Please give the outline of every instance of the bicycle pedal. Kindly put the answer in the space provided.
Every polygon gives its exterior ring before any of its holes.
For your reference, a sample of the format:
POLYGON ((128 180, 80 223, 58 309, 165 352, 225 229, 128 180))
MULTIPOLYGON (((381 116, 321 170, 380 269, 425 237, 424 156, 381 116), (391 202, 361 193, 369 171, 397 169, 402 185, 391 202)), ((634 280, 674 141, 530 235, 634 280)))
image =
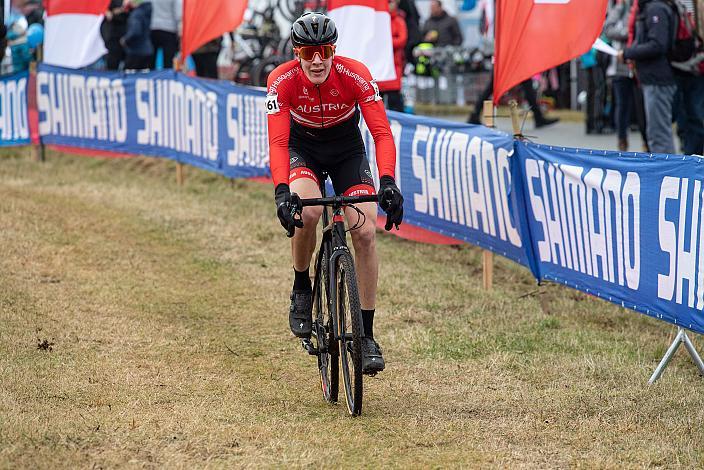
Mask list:
POLYGON ((303 348, 307 351, 309 355, 318 355, 318 351, 313 345, 311 341, 311 340, 306 338, 301 340, 301 344, 303 348))

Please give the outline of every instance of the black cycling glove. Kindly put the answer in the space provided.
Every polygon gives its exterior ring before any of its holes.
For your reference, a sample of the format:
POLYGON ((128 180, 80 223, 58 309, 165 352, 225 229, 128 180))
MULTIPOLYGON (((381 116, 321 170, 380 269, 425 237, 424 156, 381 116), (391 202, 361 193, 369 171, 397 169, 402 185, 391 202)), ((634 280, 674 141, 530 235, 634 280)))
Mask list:
POLYGON ((288 184, 278 184, 275 190, 275 198, 277 209, 277 215, 282 226, 287 232, 287 237, 293 237, 296 227, 303 228, 303 223, 300 217, 296 217, 297 212, 299 215, 301 210, 300 200, 296 194, 291 194, 288 184))
POLYGON ((378 195, 381 208, 386 212, 387 218, 385 226, 385 230, 389 231, 395 225, 397 230, 403 219, 403 203, 404 199, 399 189, 396 185, 394 178, 388 175, 380 176, 380 186, 378 195))

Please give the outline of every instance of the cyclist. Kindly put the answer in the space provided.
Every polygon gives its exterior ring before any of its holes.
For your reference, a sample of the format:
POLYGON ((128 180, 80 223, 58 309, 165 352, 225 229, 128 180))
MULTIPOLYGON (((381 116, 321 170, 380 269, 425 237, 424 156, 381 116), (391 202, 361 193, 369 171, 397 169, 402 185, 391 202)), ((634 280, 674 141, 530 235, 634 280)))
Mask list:
MULTIPOLYGON (((332 19, 320 13, 304 13, 293 24, 290 32, 296 58, 277 67, 268 77, 266 104, 268 123, 271 173, 274 181, 277 214, 281 224, 289 233, 293 232, 292 247, 294 278, 289 315, 290 329, 296 337, 306 338, 312 334, 312 289, 309 274, 310 263, 316 244, 316 226, 322 213, 322 207, 305 207, 300 219, 292 217, 292 193, 304 198, 321 197, 320 187, 323 171, 330 175, 336 193, 348 196, 375 194, 374 183, 358 123, 361 112, 374 139, 380 182, 380 195, 389 194, 378 201, 387 215, 386 231, 399 226, 403 217, 403 197, 394 180, 396 152, 394 141, 379 91, 367 67, 357 60, 334 55, 338 32, 332 19)), ((382 371, 385 365, 381 350, 373 335, 373 325, 378 274, 378 260, 375 247, 376 203, 364 203, 357 206, 366 216, 366 223, 350 233, 354 247, 365 338, 362 345, 364 374, 382 371)), ((350 208, 345 208, 347 221, 357 221, 357 214, 350 208)))

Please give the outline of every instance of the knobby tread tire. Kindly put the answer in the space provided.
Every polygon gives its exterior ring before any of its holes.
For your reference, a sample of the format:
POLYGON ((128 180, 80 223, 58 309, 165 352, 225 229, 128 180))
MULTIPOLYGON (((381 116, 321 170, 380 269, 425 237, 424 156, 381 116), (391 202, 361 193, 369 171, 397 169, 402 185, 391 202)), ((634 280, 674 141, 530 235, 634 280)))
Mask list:
MULTIPOLYGON (((315 329, 321 324, 328 327, 328 331, 322 340, 328 342, 328 353, 319 353, 318 362, 322 390, 324 399, 332 404, 338 402, 339 380, 339 364, 338 349, 332 329, 331 313, 329 307, 329 280, 327 258, 324 252, 320 251, 316 256, 315 268, 316 266, 313 306, 314 322, 315 329)), ((316 334, 316 346, 320 351, 321 345, 321 338, 316 334)))
MULTIPOLYGON (((344 253, 335 260, 335 268, 337 283, 337 293, 336 298, 338 319, 339 325, 345 325, 346 332, 352 331, 352 351, 351 358, 353 365, 353 371, 348 366, 346 371, 343 363, 343 376, 346 383, 346 395, 348 410, 353 417, 361 414, 363 398, 363 385, 362 362, 361 340, 363 336, 361 309, 357 284, 357 280, 353 260, 350 253, 344 253), (340 302, 344 302, 347 300, 351 325, 346 325, 347 321, 343 317, 345 310, 339 308, 340 302), (348 384, 350 380, 354 380, 352 384, 348 384), (345 284, 340 283, 342 278, 345 284)), ((341 338, 340 343, 340 355, 344 354, 349 357, 345 342, 341 338)))

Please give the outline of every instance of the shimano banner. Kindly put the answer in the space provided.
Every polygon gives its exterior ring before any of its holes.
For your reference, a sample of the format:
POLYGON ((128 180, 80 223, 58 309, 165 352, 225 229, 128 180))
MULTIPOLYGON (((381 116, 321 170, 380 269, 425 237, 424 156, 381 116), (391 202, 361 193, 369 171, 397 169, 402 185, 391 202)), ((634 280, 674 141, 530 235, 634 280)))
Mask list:
POLYGON ((27 93, 29 78, 29 72, 23 72, 21 73, 0 77, 0 146, 26 145, 30 143, 30 132, 28 120, 27 93))
MULTIPOLYGON (((513 153, 513 140, 506 134, 481 126, 475 126, 393 112, 388 112, 391 129, 396 141, 397 157, 396 179, 404 195, 404 219, 416 226, 489 249, 524 265, 529 264, 522 246, 521 229, 517 220, 518 201, 511 189, 510 161, 513 153)), ((363 126, 366 147, 372 168, 375 169, 374 147, 371 135, 363 126)))
MULTIPOLYGON (((49 66, 41 64, 37 78, 40 135, 44 143, 165 157, 232 177, 264 176, 269 174, 267 125, 263 91, 234 85, 226 82, 195 79, 170 71, 128 74, 78 71, 49 66)), ((509 198, 510 180, 509 160, 512 153, 512 140, 508 135, 479 126, 472 126, 390 112, 390 120, 397 146, 397 180, 406 197, 405 220, 416 226, 490 249, 523 264, 528 265, 522 247, 520 229, 515 219, 516 198, 509 198)), ((375 168, 374 146, 363 124, 372 167, 375 168)))
POLYGON ((131 74, 79 71, 40 64, 37 76, 37 97, 39 116, 39 132, 43 143, 90 148, 108 151, 164 157, 232 177, 263 176, 268 175, 268 147, 263 93, 221 81, 200 80, 170 71, 131 74))
POLYGON ((522 185, 530 237, 531 266, 537 278, 555 281, 658 318, 704 334, 704 187, 704 165, 700 157, 623 153, 561 148, 516 142, 517 185, 522 185))
MULTIPOLYGON (((509 135, 483 127, 389 112, 389 118, 397 149, 397 181, 405 196, 405 222, 428 231, 481 246, 530 267, 537 279, 552 280, 704 334, 704 166, 700 158, 568 149, 512 141, 509 135)), ((44 143, 164 157, 232 177, 268 176, 268 141, 264 91, 237 86, 226 82, 195 79, 170 71, 128 74, 75 71, 40 64, 37 80, 39 131, 44 143)), ((0 82, 0 107, 3 142, 27 142, 26 75, 10 77, 0 82)), ((376 165, 371 135, 361 122, 374 177, 376 165)))

